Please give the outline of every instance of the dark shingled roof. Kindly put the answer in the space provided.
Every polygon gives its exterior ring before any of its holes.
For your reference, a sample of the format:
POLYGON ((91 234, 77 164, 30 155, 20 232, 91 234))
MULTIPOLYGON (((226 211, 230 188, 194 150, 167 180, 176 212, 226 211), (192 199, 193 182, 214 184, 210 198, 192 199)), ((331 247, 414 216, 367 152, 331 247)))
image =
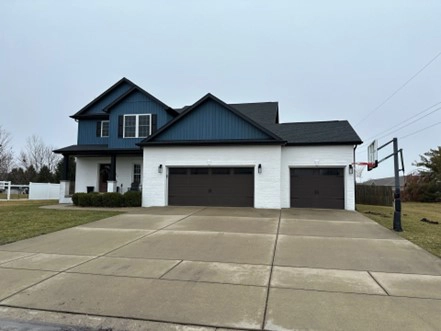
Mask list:
MULTIPOLYGON (((249 103, 229 104, 227 105, 231 106, 256 122, 260 124, 278 123, 278 102, 257 102, 255 103, 249 103)), ((185 106, 181 108, 175 108, 174 110, 180 114, 192 106, 185 106)))
POLYGON ((133 154, 139 154, 142 152, 140 148, 124 149, 113 149, 109 148, 107 144, 98 144, 94 145, 73 145, 52 151, 55 153, 61 154, 84 155, 106 154, 120 153, 133 154))
POLYGON ((250 118, 286 141, 288 145, 326 144, 360 144, 362 141, 347 120, 337 121, 299 122, 287 123, 283 123, 279 124, 278 111, 278 102, 261 102, 259 103, 252 103, 230 104, 229 105, 240 111, 243 114, 250 118))
POLYGON ((300 122, 276 124, 270 124, 265 126, 277 135, 286 140, 288 145, 328 144, 360 144, 363 142, 347 120, 343 120, 341 121, 331 121, 309 122, 300 122))
POLYGON ((261 125, 278 123, 278 102, 262 102, 258 103, 250 103, 232 104, 228 104, 238 110, 245 115, 249 117, 261 125))

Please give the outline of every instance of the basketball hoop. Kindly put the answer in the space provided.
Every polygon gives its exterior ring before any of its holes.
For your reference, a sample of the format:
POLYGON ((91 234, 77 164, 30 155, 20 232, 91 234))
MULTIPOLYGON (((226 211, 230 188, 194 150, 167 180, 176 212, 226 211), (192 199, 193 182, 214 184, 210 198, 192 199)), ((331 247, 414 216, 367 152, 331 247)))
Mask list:
POLYGON ((377 167, 378 166, 378 162, 356 162, 351 164, 354 164, 352 165, 367 166, 368 171, 369 171, 377 167))

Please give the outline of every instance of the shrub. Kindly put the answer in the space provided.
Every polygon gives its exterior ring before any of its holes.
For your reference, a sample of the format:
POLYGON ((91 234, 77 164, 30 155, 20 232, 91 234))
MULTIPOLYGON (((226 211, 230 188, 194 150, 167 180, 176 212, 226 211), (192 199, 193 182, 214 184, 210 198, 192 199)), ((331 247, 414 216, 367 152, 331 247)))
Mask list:
POLYGON ((141 206, 142 196, 141 192, 137 191, 129 191, 124 194, 124 205, 127 207, 139 207, 141 206))
POLYGON ((122 194, 114 192, 116 193, 106 193, 102 194, 102 206, 105 207, 122 207, 124 204, 124 198, 122 194))
POLYGON ((78 197, 80 193, 74 193, 72 196, 72 201, 75 206, 78 206, 78 197))
POLYGON ((96 192, 87 193, 91 196, 90 197, 91 206, 96 207, 102 207, 103 204, 102 199, 102 194, 101 194, 97 192, 96 192))
POLYGON ((92 206, 91 205, 91 195, 88 193, 77 193, 78 197, 78 205, 82 207, 92 206))

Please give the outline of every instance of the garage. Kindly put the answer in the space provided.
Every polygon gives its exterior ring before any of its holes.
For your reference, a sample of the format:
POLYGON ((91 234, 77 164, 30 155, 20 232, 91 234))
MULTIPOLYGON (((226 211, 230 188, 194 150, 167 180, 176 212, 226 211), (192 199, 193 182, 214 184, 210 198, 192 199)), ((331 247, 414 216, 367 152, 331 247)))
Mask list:
POLYGON ((290 181, 291 207, 296 208, 316 208, 339 209, 344 209, 344 168, 290 168, 290 181))
POLYGON ((254 207, 254 168, 244 167, 228 168, 224 167, 208 168, 201 167, 195 168, 174 168, 169 168, 168 189, 168 205, 191 206, 220 206, 243 207, 254 207))

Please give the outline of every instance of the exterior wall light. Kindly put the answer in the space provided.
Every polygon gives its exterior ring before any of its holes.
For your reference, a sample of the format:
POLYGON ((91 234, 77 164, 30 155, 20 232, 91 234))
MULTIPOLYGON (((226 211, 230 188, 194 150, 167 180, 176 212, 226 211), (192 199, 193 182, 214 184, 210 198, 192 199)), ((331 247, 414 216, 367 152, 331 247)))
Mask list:
POLYGON ((354 169, 352 164, 349 164, 349 168, 348 169, 350 175, 351 173, 351 176, 354 172, 354 169))
POLYGON ((158 167, 158 173, 162 173, 163 171, 163 166, 161 163, 158 167))
POLYGON ((261 174, 262 172, 262 166, 260 163, 258 166, 258 173, 261 174))

